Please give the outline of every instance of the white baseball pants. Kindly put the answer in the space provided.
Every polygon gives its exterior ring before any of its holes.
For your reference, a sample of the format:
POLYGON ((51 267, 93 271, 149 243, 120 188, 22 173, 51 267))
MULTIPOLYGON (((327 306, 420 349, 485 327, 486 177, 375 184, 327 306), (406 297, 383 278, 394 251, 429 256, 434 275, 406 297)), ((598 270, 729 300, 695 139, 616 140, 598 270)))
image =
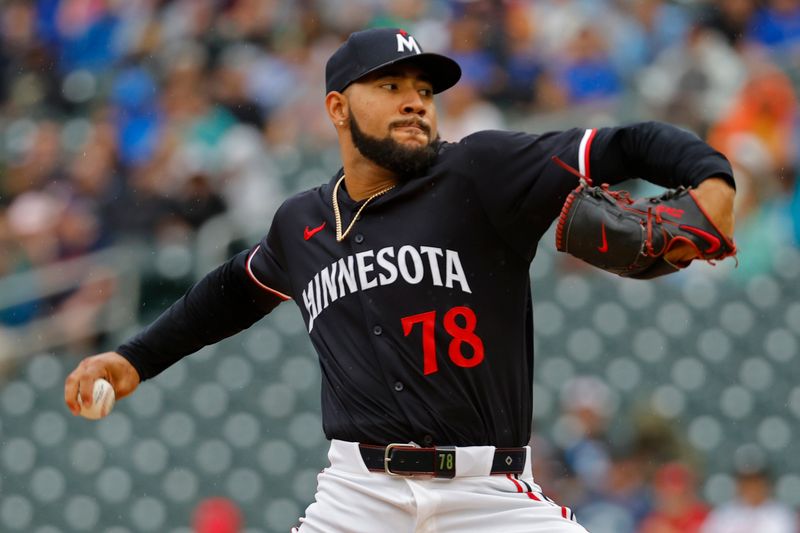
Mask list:
POLYGON ((305 517, 300 517, 300 527, 291 529, 293 533, 373 533, 377 532, 416 533, 588 533, 576 522, 572 511, 546 498, 532 479, 529 447, 524 473, 518 477, 510 475, 488 475, 494 446, 456 448, 456 477, 452 479, 425 477, 402 477, 370 472, 363 463, 357 443, 333 440, 329 452, 330 467, 320 472, 315 500, 306 510, 305 517))

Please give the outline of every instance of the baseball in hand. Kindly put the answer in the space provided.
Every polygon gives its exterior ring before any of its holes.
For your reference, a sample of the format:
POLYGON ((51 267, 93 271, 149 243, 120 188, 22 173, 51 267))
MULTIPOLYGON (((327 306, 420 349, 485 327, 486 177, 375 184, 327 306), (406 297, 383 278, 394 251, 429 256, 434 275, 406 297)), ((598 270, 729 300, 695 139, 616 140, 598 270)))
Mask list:
POLYGON ((83 405, 80 394, 78 397, 78 402, 81 408, 80 415, 88 419, 99 419, 104 417, 109 414, 113 407, 115 402, 115 392, 112 386, 107 380, 100 378, 95 381, 93 386, 92 405, 83 405))

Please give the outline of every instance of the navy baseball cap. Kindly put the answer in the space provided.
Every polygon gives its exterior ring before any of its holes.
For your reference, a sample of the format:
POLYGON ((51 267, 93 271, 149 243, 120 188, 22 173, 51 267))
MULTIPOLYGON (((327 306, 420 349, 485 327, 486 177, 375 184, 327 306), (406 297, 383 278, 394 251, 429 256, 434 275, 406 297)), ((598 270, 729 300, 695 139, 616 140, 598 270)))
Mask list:
POLYGON ((412 63, 423 70, 431 83, 435 94, 454 86, 461 76, 461 70, 457 62, 443 55, 423 52, 413 36, 404 30, 396 28, 377 28, 352 33, 349 37, 329 59, 326 66, 326 92, 336 91, 342 92, 352 83, 368 74, 386 66, 402 63, 412 63))

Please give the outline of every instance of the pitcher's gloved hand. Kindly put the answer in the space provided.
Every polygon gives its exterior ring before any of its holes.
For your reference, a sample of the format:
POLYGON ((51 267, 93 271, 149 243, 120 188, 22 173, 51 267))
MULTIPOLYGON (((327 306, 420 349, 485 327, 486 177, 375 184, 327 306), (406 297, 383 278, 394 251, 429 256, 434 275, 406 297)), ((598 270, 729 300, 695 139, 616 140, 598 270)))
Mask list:
MULTIPOLYGON (((736 254, 736 246, 711 220, 697 201, 695 191, 681 187, 669 190, 658 196, 633 200, 627 191, 612 191, 607 185, 593 186, 582 177, 582 183, 569 194, 562 209, 556 232, 556 245, 558 250, 568 253, 604 270, 626 277, 648 279, 671 273, 686 267, 694 258, 709 261, 720 260, 736 254)), ((559 159, 555 161, 567 168, 559 159)))

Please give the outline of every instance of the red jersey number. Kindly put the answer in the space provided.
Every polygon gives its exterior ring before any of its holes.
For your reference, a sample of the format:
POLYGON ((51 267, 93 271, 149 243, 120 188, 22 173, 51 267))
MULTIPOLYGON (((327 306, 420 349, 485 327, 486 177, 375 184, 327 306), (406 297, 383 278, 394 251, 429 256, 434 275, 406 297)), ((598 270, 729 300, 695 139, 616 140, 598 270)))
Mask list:
MULTIPOLYGON (((453 363, 464 368, 470 368, 482 363, 484 356, 484 346, 482 340, 475 332, 477 321, 476 315, 470 308, 463 306, 456 306, 446 312, 443 319, 443 325, 446 332, 452 337, 448 349, 448 355, 453 363), (464 344, 471 348, 471 354, 464 354, 464 344)), ((422 334, 423 369, 424 376, 438 371, 438 365, 435 342, 436 311, 429 311, 422 313, 405 317, 401 319, 404 335, 408 337, 416 324, 421 324, 422 334)))

